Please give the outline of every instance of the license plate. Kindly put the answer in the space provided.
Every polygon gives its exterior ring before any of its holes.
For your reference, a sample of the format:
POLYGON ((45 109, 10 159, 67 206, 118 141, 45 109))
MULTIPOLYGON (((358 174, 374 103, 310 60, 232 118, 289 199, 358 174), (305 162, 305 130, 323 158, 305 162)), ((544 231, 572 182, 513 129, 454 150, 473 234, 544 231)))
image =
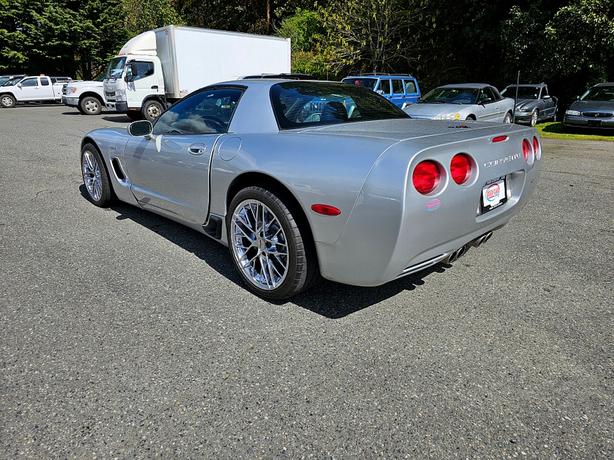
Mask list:
POLYGON ((482 206, 484 211, 488 211, 497 207, 505 203, 507 194, 506 193, 505 182, 504 178, 487 185, 483 187, 482 192, 482 206))

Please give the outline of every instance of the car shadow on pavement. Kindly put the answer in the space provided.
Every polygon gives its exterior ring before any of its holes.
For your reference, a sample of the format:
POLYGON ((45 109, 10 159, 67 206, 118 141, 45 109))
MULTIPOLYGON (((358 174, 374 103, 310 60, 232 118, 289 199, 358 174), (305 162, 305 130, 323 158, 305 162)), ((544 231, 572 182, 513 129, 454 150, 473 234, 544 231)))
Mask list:
POLYGON ((110 116, 103 116, 102 119, 106 121, 118 123, 129 123, 134 120, 132 120, 126 115, 114 115, 110 116))
MULTIPOLYGON (((442 273, 447 266, 439 265, 418 273, 404 277, 381 286, 368 288, 345 285, 326 280, 322 280, 311 289, 287 301, 270 302, 277 305, 293 304, 330 319, 339 319, 381 302, 404 291, 411 291, 425 283, 425 278, 434 273, 442 273)), ((213 269, 243 289, 244 285, 232 262, 227 248, 196 231, 163 217, 127 204, 117 204, 110 208, 117 213, 116 220, 129 219, 145 227, 201 259, 213 269)), ((87 192, 83 184, 79 189, 83 197, 87 200, 87 192)))

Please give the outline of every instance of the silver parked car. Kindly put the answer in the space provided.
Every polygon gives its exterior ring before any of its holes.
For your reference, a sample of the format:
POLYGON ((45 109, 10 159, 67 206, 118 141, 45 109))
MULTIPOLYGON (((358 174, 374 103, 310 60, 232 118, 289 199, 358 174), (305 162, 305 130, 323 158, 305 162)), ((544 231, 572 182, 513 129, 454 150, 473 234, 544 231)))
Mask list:
POLYGON ((566 111, 563 123, 565 127, 591 128, 606 129, 614 129, 614 82, 596 84, 592 87, 574 102, 566 111))
POLYGON ((412 118, 443 120, 475 120, 496 122, 511 123, 514 104, 513 99, 502 97, 496 88, 488 84, 472 83, 452 84, 439 87, 431 91, 417 103, 409 106, 404 109, 412 118))
POLYGON ((338 282, 363 286, 377 286, 444 261, 452 262, 471 247, 480 245, 522 208, 535 186, 542 145, 534 129, 522 126, 413 120, 383 97, 367 89, 341 83, 257 79, 223 83, 198 90, 168 109, 153 125, 147 121, 133 122, 128 129, 112 128, 94 130, 86 135, 81 144, 81 165, 84 183, 90 200, 98 206, 108 206, 114 198, 173 219, 228 245, 235 266, 248 287, 261 297, 284 300, 310 286, 319 275, 338 282))
POLYGON ((549 94, 546 83, 536 84, 509 85, 501 93, 503 96, 516 99, 515 115, 514 120, 518 123, 527 123, 534 127, 540 121, 554 120, 556 117, 558 99, 549 94))

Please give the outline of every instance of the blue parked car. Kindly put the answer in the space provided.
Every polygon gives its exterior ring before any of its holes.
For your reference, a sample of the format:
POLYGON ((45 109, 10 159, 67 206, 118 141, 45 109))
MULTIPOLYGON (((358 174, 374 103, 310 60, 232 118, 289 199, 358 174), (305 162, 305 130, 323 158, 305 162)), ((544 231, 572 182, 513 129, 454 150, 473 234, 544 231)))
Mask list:
POLYGON ((417 79, 410 75, 392 74, 364 74, 357 76, 348 76, 342 80, 343 83, 366 87, 382 95, 401 108, 419 101, 421 94, 417 79))

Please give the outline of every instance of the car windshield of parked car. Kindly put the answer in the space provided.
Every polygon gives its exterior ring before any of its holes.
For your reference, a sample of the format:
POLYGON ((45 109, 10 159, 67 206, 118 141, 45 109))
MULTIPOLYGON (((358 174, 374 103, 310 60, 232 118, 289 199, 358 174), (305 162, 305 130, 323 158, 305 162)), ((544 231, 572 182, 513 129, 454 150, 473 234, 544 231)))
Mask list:
MULTIPOLYGON (((538 87, 518 86, 518 99, 537 99, 539 96, 540 88, 538 87)), ((510 98, 516 98, 516 86, 511 86, 504 89, 501 94, 502 96, 510 98)))
POLYGON ((373 78, 346 78, 341 81, 344 83, 360 87, 365 87, 372 90, 376 87, 377 79, 373 78))
POLYGON ((111 60, 107 69, 106 78, 121 78, 125 65, 126 61, 126 57, 116 57, 111 60))
POLYGON ((9 77, 0 77, 0 86, 1 86, 7 81, 11 78, 9 77))
POLYGON ((4 82, 1 86, 12 86, 19 82, 23 77, 13 77, 4 82))
POLYGON ((421 99, 420 103, 449 104, 475 104, 479 93, 479 89, 473 88, 450 88, 440 87, 431 91, 421 99))
POLYGON ((320 83, 303 81, 280 83, 272 86, 271 91, 272 106, 280 128, 287 129, 353 122, 405 118, 410 118, 407 114, 383 97, 363 87, 358 87, 340 83, 320 83))
POLYGON ((589 89, 580 99, 583 101, 597 101, 614 102, 614 86, 597 86, 589 89))

